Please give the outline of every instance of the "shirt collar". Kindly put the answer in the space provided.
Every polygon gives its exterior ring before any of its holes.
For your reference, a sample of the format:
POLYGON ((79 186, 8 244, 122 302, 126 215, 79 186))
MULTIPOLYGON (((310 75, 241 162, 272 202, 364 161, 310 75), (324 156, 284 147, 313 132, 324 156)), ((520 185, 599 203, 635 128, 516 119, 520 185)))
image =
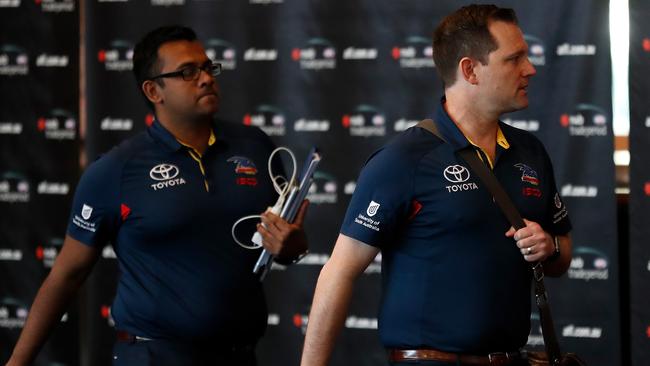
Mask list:
MULTIPOLYGON (((155 140, 159 141, 168 148, 172 151, 176 151, 180 149, 184 146, 189 146, 184 144, 178 140, 155 118, 154 121, 148 130, 150 134, 155 140)), ((214 126, 212 126, 208 143, 208 147, 214 145, 216 141, 216 136, 214 132, 214 126)))
MULTIPOLYGON (((475 144, 468 139, 456 125, 444 109, 445 97, 443 96, 435 115, 436 116, 435 120, 441 133, 448 143, 450 143, 455 150, 460 150, 475 144)), ((497 144, 504 149, 509 149, 510 145, 502 131, 501 126, 498 126, 497 135, 497 144)))

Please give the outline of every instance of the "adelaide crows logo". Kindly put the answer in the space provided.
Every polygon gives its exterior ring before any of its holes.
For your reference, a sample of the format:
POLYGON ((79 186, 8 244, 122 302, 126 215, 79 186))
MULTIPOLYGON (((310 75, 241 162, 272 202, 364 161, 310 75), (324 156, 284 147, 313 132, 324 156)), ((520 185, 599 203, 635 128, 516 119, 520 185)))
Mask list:
POLYGON ((236 163, 235 172, 238 174, 254 175, 257 174, 257 169, 254 163, 249 159, 245 157, 239 156, 233 156, 226 161, 236 163))
POLYGON ((518 164, 513 165, 518 168, 522 171, 522 175, 521 180, 529 183, 536 186, 539 185, 539 179, 536 171, 531 168, 528 166, 522 163, 518 163, 518 164))

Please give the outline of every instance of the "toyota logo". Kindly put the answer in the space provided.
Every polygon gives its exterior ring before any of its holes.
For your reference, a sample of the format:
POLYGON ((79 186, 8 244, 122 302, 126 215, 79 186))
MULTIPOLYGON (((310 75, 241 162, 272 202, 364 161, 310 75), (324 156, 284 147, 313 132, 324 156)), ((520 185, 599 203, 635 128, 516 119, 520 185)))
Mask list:
POLYGON ((155 180, 159 181, 172 179, 176 177, 179 173, 179 169, 175 165, 167 164, 159 164, 151 169, 150 173, 150 177, 155 180))
POLYGON ((470 177, 470 173, 468 169, 463 166, 459 165, 452 165, 445 168, 444 173, 443 172, 445 178, 449 181, 453 183, 461 183, 467 181, 470 177))

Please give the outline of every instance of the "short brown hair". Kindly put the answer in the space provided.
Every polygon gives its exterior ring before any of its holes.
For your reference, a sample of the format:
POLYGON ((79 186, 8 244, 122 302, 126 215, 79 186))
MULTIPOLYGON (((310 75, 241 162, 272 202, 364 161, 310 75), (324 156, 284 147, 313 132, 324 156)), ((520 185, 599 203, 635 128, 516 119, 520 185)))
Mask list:
POLYGON ((505 8, 500 8, 494 5, 481 5, 473 4, 459 9, 443 19, 434 32, 433 37, 433 57, 439 74, 445 86, 452 86, 456 80, 456 73, 458 62, 464 57, 471 57, 479 60, 483 65, 487 64, 488 54, 498 48, 497 42, 489 31, 488 26, 491 21, 501 21, 518 24, 517 18, 513 9, 505 8))

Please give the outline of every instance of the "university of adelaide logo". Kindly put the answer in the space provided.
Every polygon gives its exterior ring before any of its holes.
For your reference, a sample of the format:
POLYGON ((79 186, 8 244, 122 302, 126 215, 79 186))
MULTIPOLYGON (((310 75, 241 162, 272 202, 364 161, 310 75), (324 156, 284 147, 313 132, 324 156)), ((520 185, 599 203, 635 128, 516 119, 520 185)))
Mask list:
POLYGON ((85 203, 81 207, 81 216, 75 212, 72 219, 72 223, 81 229, 94 233, 96 232, 97 228, 97 223, 93 221, 96 221, 96 218, 92 221, 90 221, 93 211, 93 207, 85 203))
POLYGON ((84 220, 86 220, 90 219, 91 215, 92 215, 93 207, 83 204, 81 215, 84 220))
POLYGON ((373 217, 377 212, 381 204, 371 200, 366 212, 368 216, 373 217))

